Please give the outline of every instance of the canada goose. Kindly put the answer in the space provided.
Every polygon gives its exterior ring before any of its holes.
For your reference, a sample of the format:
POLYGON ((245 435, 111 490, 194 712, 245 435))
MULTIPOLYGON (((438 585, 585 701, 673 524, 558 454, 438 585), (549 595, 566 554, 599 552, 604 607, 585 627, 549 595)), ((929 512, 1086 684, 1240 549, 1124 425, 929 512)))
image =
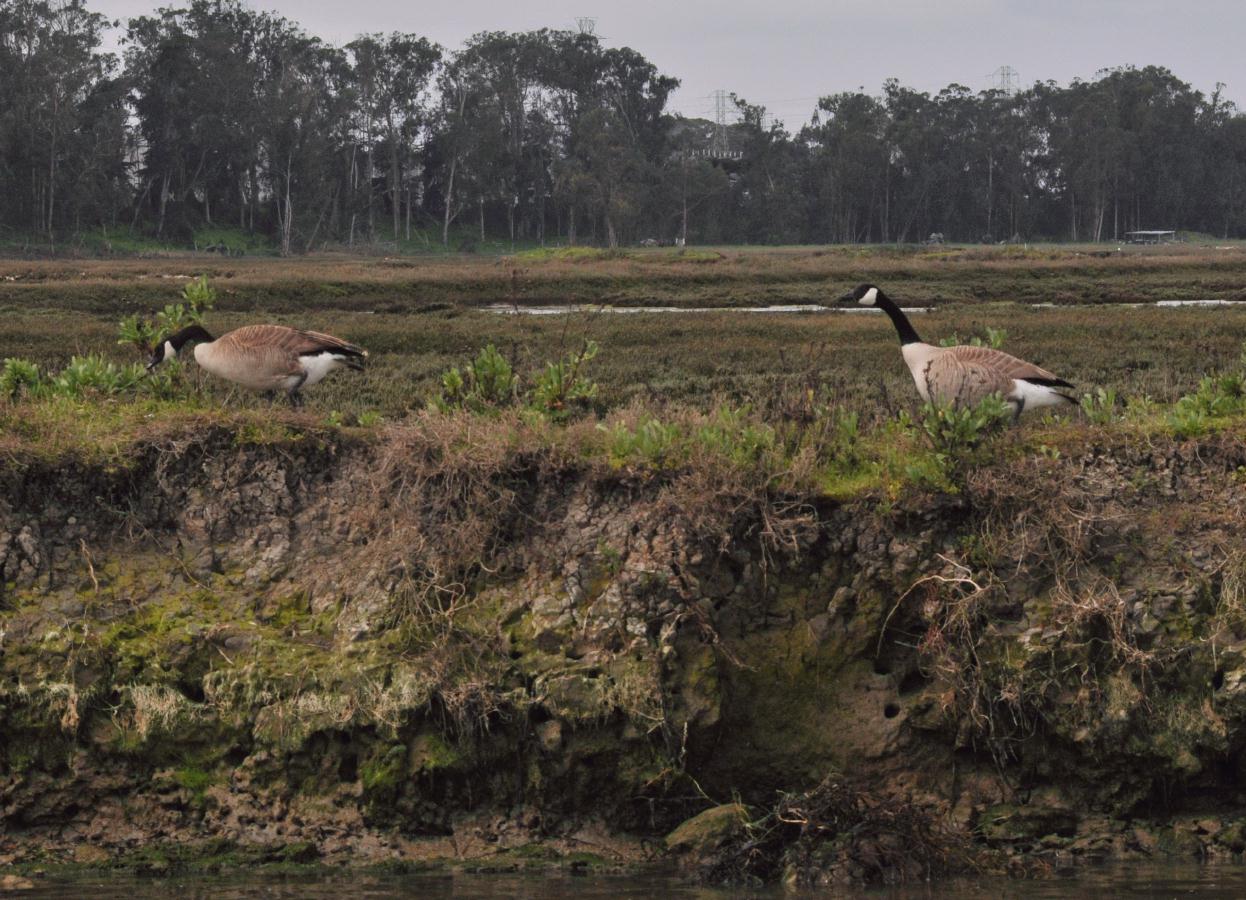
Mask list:
POLYGON ((902 355, 913 377, 922 399, 962 406, 975 405, 991 394, 998 394, 1014 407, 1014 423, 1024 409, 1075 403, 1075 398, 1059 389, 1072 389, 1074 385, 1039 367, 993 348, 974 346, 939 347, 923 342, 901 309, 876 286, 862 283, 853 291, 839 298, 841 304, 852 303, 880 308, 891 318, 900 338, 902 355))
POLYGON ((195 341, 194 358, 200 367, 217 376, 253 390, 268 392, 285 390, 293 406, 302 406, 301 389, 319 382, 331 371, 341 366, 362 370, 367 351, 328 334, 300 330, 280 325, 264 324, 240 327, 215 339, 202 326, 192 325, 168 337, 155 348, 147 367, 149 372, 164 361, 175 357, 185 344, 195 341))

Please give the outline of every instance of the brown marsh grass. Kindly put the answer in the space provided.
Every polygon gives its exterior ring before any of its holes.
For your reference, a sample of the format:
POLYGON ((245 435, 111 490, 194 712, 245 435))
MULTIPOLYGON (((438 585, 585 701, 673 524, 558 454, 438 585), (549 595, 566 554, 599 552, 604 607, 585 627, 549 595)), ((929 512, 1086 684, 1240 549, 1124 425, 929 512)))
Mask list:
POLYGON ((325 255, 293 259, 225 259, 204 255, 153 259, 0 261, 0 310, 55 307, 121 314, 164 305, 186 277, 206 273, 220 289, 222 308, 290 312, 312 306, 365 311, 408 312, 439 305, 474 306, 491 303, 589 302, 634 305, 728 306, 826 302, 863 280, 892 286, 894 295, 910 303, 1005 301, 1068 304, 1186 299, 1246 299, 1246 244, 1108 248, 1097 246, 888 248, 884 247, 811 247, 669 250, 586 251, 571 257, 514 256, 384 257, 325 255))
MULTIPOLYGON (((206 271, 221 295, 207 325, 217 334, 256 321, 281 322, 335 333, 370 349, 368 371, 338 373, 308 392, 311 409, 350 416, 373 409, 391 420, 428 404, 443 372, 493 342, 528 380, 545 362, 575 351, 589 338, 602 346, 587 374, 598 383, 597 413, 633 405, 659 410, 669 404, 705 409, 719 403, 750 404, 769 418, 801 418, 814 403, 855 409, 866 421, 912 407, 917 396, 900 359, 893 329, 883 316, 833 313, 773 314, 726 312, 610 314, 590 311, 558 316, 514 316, 474 309, 482 299, 472 286, 489 284, 504 293, 514 283, 546 283, 553 302, 581 302, 585 284, 626 280, 662 303, 674 296, 689 306, 733 302, 825 301, 857 280, 876 280, 904 303, 930 303, 932 310, 913 319, 927 340, 983 335, 988 327, 1007 330, 1004 349, 1049 368, 1087 391, 1114 390, 1120 398, 1170 401, 1193 389, 1204 374, 1236 367, 1246 331, 1246 307, 1170 308, 1067 304, 1045 309, 1019 302, 985 302, 1011 296, 1062 299, 1056 285, 1066 285, 1071 296, 1161 299, 1222 299, 1246 296, 1246 249, 1160 247, 1096 257, 1083 249, 941 248, 925 251, 840 248, 723 249, 706 261, 684 260, 670 250, 628 251, 624 258, 528 260, 315 258, 0 262, 0 357, 25 357, 53 371, 75 354, 100 353, 118 361, 137 361, 135 350, 116 345, 116 321, 134 308, 148 313, 176 299, 187 275, 206 271), (976 303, 957 302, 974 283, 979 278, 994 279, 976 303), (429 284, 454 301, 438 303, 422 299, 429 284), (784 295, 803 283, 803 298, 784 295)), ((264 402, 204 376, 200 381, 209 401, 248 407, 264 402)))

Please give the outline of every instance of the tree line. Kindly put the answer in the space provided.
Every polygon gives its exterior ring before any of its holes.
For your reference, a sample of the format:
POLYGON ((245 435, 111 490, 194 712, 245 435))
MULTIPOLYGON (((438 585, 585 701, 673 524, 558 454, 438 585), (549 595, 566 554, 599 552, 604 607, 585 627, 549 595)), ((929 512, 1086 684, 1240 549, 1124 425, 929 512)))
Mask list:
POLYGON ((124 22, 119 54, 102 49, 110 22, 81 0, 0 0, 0 234, 55 242, 100 229, 184 242, 206 227, 229 227, 264 237, 289 255, 323 247, 418 239, 459 247, 478 239, 615 245, 646 239, 715 243, 913 242, 938 231, 951 240, 1109 240, 1139 228, 1180 228, 1229 237, 1246 236, 1246 118, 1216 88, 1208 97, 1162 67, 1108 69, 1093 81, 1043 82, 1014 94, 951 85, 932 95, 888 81, 879 95, 848 91, 824 96, 799 129, 771 119, 763 107, 734 97, 739 120, 728 128, 732 153, 713 158, 713 123, 672 114, 666 104, 678 83, 633 49, 605 46, 593 35, 561 30, 479 33, 452 51, 413 33, 368 34, 338 48, 287 19, 231 0, 197 0, 124 22))

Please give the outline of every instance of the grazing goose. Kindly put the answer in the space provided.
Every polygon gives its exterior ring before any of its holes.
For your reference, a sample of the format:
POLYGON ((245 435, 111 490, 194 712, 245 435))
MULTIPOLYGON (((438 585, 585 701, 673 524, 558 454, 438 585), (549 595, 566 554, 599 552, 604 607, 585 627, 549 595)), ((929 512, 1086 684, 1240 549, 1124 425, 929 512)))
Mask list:
POLYGON ((174 358, 186 343, 195 342, 194 357, 200 367, 217 376, 253 390, 268 392, 285 390, 293 407, 302 405, 301 388, 319 383, 330 371, 342 366, 362 370, 367 351, 327 334, 300 330, 280 325, 264 324, 244 326, 215 339, 201 326, 193 325, 173 334, 155 348, 147 367, 150 371, 167 359, 174 358))
POLYGON ((876 286, 864 284, 838 299, 840 304, 853 303, 880 308, 890 317, 900 337, 902 354, 923 400, 963 406, 975 405, 991 394, 998 394, 1014 407, 1014 423, 1024 409, 1075 403, 1074 397, 1060 389, 1072 389, 1074 385, 1039 367, 993 348, 974 346, 939 347, 923 342, 901 309, 876 286))

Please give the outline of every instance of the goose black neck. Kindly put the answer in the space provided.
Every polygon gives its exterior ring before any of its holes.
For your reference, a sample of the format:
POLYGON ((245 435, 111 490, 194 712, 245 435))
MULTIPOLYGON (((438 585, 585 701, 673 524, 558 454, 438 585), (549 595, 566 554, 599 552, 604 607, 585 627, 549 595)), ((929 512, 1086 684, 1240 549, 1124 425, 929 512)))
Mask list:
POLYGON ((198 325, 191 325, 166 338, 176 351, 180 351, 183 346, 190 341, 203 342, 211 342, 215 339, 206 329, 198 325))
POLYGON ((874 304, 886 313, 894 324, 900 339, 901 346, 921 342, 920 338, 907 317, 899 307, 889 298, 880 291, 874 304))

